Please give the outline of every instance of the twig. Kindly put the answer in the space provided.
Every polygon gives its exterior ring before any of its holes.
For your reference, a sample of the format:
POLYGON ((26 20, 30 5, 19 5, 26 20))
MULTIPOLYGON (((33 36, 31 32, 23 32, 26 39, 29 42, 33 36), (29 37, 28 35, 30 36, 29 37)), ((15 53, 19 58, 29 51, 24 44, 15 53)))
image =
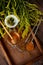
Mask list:
POLYGON ((1 21, 0 20, 0 24, 1 24, 3 28, 6 32, 13 42, 14 45, 15 43, 13 38, 5 27, 1 21))
POLYGON ((32 32, 33 39, 35 40, 37 46, 41 53, 43 53, 42 50, 42 49, 38 40, 32 30, 33 29, 30 29, 32 32))
POLYGON ((26 43, 31 35, 32 31, 34 31, 34 30, 37 25, 37 22, 36 24, 33 28, 31 32, 29 34, 25 41, 25 43, 26 43))
MULTIPOLYGON (((40 21, 36 29, 34 34, 36 35, 36 34, 41 23, 41 21, 40 21)), ((32 40, 33 42, 33 37, 32 40)))

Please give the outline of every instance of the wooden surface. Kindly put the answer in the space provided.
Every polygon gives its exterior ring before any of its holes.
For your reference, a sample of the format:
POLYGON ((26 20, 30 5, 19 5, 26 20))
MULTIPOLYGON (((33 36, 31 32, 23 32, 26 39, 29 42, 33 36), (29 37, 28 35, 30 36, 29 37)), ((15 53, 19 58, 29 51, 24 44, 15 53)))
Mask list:
POLYGON ((43 65, 43 55, 40 56, 32 60, 28 63, 25 65, 43 65))
MULTIPOLYGON (((25 51, 24 52, 20 51, 17 47, 13 47, 9 44, 7 40, 4 40, 4 44, 6 47, 8 52, 7 52, 10 57, 10 58, 13 62, 13 63, 17 65, 21 65, 25 64, 35 58, 41 55, 39 50, 36 46, 33 51, 29 52, 25 51), (6 41, 7 41, 7 42, 6 43, 6 41)), ((5 36, 5 38, 6 38, 6 37, 5 36)))
POLYGON ((1 41, 0 43, 0 65, 11 65, 11 63, 3 47, 1 41))

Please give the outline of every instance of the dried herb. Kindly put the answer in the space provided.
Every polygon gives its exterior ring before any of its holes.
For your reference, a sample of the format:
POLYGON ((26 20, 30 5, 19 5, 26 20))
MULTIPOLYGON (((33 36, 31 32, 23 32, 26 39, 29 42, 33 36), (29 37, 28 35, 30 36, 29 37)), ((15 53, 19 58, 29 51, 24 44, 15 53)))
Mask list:
MULTIPOLYGON (((40 19, 40 15, 43 15, 41 12, 40 10, 39 12, 38 6, 34 4, 29 3, 28 1, 22 0, 0 0, 0 20, 4 21, 5 17, 11 14, 12 14, 19 18, 20 20, 19 24, 18 25, 18 32, 22 32, 21 36, 23 37, 21 38, 25 38, 27 35, 29 31, 30 26, 33 25, 34 26, 40 19)), ((2 31, 1 26, 0 27, 1 31, 2 31)), ((3 35, 1 34, 2 32, 0 32, 1 36, 3 35)), ((4 23, 4 22, 3 21, 3 23, 4 23)), ((4 34, 5 33, 3 33, 3 34, 4 34)))

